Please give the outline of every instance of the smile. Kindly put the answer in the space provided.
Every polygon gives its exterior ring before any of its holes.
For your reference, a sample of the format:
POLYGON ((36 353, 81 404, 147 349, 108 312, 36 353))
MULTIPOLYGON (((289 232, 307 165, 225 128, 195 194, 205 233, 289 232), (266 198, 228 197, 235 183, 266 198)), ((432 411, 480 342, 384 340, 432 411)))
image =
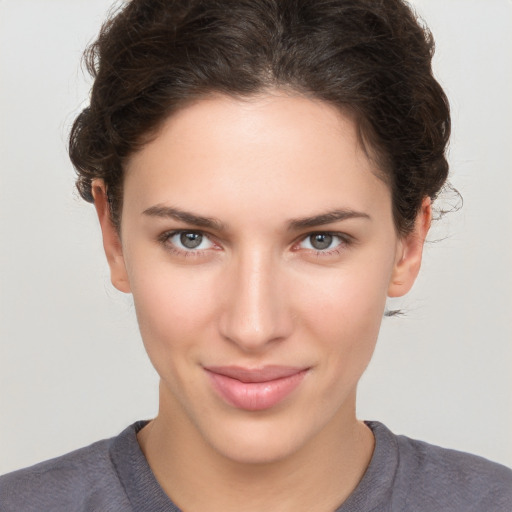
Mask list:
POLYGON ((214 389, 226 402, 235 407, 249 411, 256 411, 268 409, 278 404, 294 391, 302 381, 309 369, 305 368, 278 366, 270 366, 255 370, 232 366, 227 367, 209 367, 205 368, 214 389))

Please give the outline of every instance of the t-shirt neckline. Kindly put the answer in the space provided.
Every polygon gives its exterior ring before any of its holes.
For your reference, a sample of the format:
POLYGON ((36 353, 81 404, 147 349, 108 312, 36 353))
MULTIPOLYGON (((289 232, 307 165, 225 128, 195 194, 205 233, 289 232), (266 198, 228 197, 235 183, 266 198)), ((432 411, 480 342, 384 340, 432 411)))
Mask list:
MULTIPOLYGON (((149 421, 138 421, 127 428, 115 439, 110 448, 110 457, 132 508, 138 512, 181 512, 163 490, 153 473, 137 441, 137 434, 149 421)), ((364 422, 373 432, 375 439, 375 445, 373 454, 369 464, 359 484, 343 504, 338 507, 334 512, 348 512, 356 510, 364 510, 370 512, 376 509, 382 512, 382 504, 390 501, 394 481, 398 466, 398 448, 393 435, 382 423, 375 421, 364 422)))

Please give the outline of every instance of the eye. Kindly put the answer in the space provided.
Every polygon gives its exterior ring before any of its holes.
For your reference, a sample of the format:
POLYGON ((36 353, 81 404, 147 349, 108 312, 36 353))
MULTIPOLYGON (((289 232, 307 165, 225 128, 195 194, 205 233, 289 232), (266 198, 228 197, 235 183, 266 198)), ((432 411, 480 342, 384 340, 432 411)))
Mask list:
POLYGON ((168 234, 165 238, 166 243, 171 244, 176 250, 187 252, 191 252, 205 250, 212 248, 214 244, 207 236, 200 232, 190 231, 179 231, 168 234))
POLYGON ((329 250, 335 250, 339 248, 339 246, 348 244, 348 240, 340 235, 326 232, 311 233, 299 243, 299 248, 323 252, 329 252, 329 250))

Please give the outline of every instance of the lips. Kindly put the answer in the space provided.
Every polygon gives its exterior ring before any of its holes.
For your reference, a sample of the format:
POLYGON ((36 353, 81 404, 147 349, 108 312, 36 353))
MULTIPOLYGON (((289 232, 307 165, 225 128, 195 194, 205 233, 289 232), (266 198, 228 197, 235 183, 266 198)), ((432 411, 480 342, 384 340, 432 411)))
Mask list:
POLYGON ((282 401, 298 387, 308 371, 308 368, 302 368, 283 366, 268 366, 256 369, 251 369, 235 366, 205 367, 205 368, 214 389, 226 402, 235 407, 249 411, 256 411, 268 409, 275 406, 282 401))

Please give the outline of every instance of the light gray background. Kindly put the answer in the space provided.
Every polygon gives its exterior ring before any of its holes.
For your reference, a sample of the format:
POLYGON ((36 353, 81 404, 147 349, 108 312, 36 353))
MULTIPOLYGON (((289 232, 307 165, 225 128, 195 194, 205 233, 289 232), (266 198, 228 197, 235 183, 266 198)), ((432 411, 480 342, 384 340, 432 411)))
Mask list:
MULTIPOLYGON (((66 154, 66 140, 71 121, 86 101, 89 84, 78 67, 81 52, 97 31, 111 0, 0 0, 0 473, 40 461, 119 432, 130 422, 155 415, 157 404, 157 379, 142 349, 131 300, 111 288, 93 208, 79 200, 73 190, 73 172, 66 154)), ((436 71, 452 102, 454 131, 450 154, 454 184, 465 197, 464 211, 450 215, 436 227, 430 238, 449 237, 426 248, 423 273, 414 290, 401 305, 408 310, 405 318, 385 319, 377 353, 360 385, 359 417, 384 421, 395 432, 479 454, 512 466, 512 165, 512 3, 508 0, 419 0, 414 3, 437 37, 436 71)))

